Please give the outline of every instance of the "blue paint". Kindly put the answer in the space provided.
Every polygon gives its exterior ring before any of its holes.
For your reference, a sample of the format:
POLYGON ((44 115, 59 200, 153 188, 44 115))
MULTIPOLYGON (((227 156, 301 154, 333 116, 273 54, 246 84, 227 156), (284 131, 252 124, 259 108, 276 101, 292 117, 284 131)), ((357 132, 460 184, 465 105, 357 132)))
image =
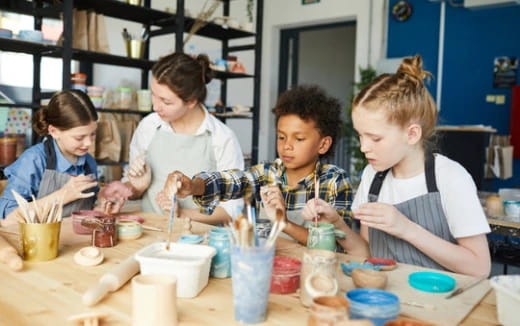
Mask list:
POLYGON ((411 286, 416 289, 427 292, 431 292, 435 293, 452 291, 456 284, 455 279, 448 275, 434 272, 417 272, 409 274, 408 281, 411 286))
POLYGON ((368 262, 361 263, 357 262, 349 262, 348 264, 342 263, 341 262, 340 266, 344 274, 348 276, 351 276, 352 271, 357 268, 364 269, 369 269, 378 271, 382 268, 381 267, 368 262))
POLYGON ((355 289, 346 293, 345 296, 350 302, 350 318, 355 319, 368 319, 373 322, 376 326, 383 326, 388 321, 395 320, 399 314, 400 308, 399 298, 395 295, 387 291, 376 289, 355 289))
MULTIPOLYGON (((520 57, 520 44, 516 31, 520 31, 520 6, 517 5, 493 8, 471 9, 446 5, 442 98, 439 124, 451 124, 455 125, 476 124, 490 125, 497 129, 497 134, 509 134, 510 122, 511 89, 506 88, 494 89, 492 85, 493 75, 493 59, 498 56, 513 56, 520 57), (486 94, 505 95, 506 99, 504 106, 485 102, 486 94)), ((415 12, 407 22, 396 22, 391 17, 391 7, 399 0, 390 0, 389 14, 387 57, 400 57, 420 54, 424 60, 425 69, 435 75, 428 88, 436 98, 436 85, 439 33, 440 3, 422 0, 409 0, 415 12)), ((520 186, 520 159, 515 159, 513 165, 513 177, 506 180, 494 179, 483 184, 485 190, 496 191, 500 188, 515 187, 520 186)))
POLYGON ((198 244, 202 242, 204 238, 203 236, 199 235, 182 235, 177 242, 180 243, 198 244))
POLYGON ((259 323, 265 321, 266 317, 274 253, 274 245, 267 248, 261 242, 259 247, 252 247, 242 248, 234 246, 231 249, 232 275, 233 300, 234 308, 234 317, 237 322, 248 324, 259 323))
POLYGON ((217 252, 215 256, 212 259, 211 267, 210 272, 210 276, 216 278, 227 278, 231 276, 230 244, 229 235, 227 230, 223 228, 212 229, 209 233, 209 238, 208 245, 214 247, 217 252))

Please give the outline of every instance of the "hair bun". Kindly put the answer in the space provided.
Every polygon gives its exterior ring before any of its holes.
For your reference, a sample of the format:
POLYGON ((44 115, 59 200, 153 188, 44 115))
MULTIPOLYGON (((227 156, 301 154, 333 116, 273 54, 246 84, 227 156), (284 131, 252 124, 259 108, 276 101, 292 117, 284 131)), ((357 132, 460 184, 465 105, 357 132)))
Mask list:
POLYGON ((204 54, 199 54, 195 59, 199 64, 202 68, 202 75, 204 83, 207 84, 211 81, 213 77, 213 72, 211 68, 210 70, 210 61, 208 56, 204 54))
POLYGON ((422 83, 424 79, 432 75, 427 71, 422 69, 423 63, 422 59, 420 55, 413 56, 415 57, 404 58, 397 71, 397 74, 401 74, 412 78, 422 83))

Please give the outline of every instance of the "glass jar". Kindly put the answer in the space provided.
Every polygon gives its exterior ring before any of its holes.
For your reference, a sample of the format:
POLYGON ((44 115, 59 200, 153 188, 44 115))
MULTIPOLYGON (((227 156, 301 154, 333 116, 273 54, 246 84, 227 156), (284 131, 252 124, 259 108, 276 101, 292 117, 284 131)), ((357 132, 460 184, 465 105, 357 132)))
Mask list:
POLYGON ((304 306, 309 307, 312 303, 313 296, 317 293, 309 293, 310 288, 306 287, 307 279, 314 277, 327 277, 331 282, 335 282, 336 280, 337 259, 335 253, 331 251, 316 249, 306 249, 303 254, 302 270, 300 277, 300 301, 304 306))
POLYGON ((118 107, 121 109, 130 109, 132 105, 132 92, 133 92, 132 88, 119 88, 117 89, 118 93, 118 107))
POLYGON ((114 247, 117 243, 117 236, 115 218, 112 216, 108 216, 97 219, 101 223, 101 228, 95 228, 93 232, 93 238, 94 246, 103 248, 106 247, 114 247))
POLYGON ((307 243, 307 247, 313 249, 320 249, 332 251, 335 251, 336 247, 336 239, 334 231, 334 227, 332 224, 320 222, 316 225, 313 223, 308 225, 309 231, 307 243))
POLYGON ((230 246, 230 242, 228 232, 225 228, 214 228, 209 233, 209 238, 208 245, 214 247, 217 251, 215 256, 212 259, 211 267, 210 272, 210 276, 216 278, 227 278, 231 276, 230 246))

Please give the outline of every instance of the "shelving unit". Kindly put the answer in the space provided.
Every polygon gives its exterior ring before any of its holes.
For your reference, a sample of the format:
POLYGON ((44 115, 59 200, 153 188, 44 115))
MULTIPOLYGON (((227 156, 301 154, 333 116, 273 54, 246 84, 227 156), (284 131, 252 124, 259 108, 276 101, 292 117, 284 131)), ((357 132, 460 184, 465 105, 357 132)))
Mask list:
MULTIPOLYGON (((76 49, 72 48, 72 17, 73 9, 86 10, 91 10, 109 17, 140 23, 150 30, 150 37, 172 33, 175 33, 175 48, 179 53, 183 48, 184 32, 189 30, 194 23, 196 19, 184 16, 185 0, 176 0, 176 15, 150 8, 151 0, 144 0, 144 7, 136 6, 115 0, 68 0, 56 5, 51 5, 40 0, 29 1, 0 0, 0 10, 8 11, 35 17, 34 29, 41 29, 42 18, 53 18, 58 19, 62 14, 64 30, 62 46, 44 44, 14 39, 0 38, 0 51, 20 52, 33 55, 34 68, 32 103, 18 103, 1 106, 14 106, 38 109, 40 100, 51 95, 42 92, 40 86, 41 57, 54 57, 63 59, 62 80, 62 89, 70 89, 71 60, 76 60, 80 62, 80 70, 90 70, 89 76, 92 75, 92 64, 95 63, 137 68, 142 70, 141 87, 146 89, 148 85, 148 72, 155 62, 147 59, 133 59, 127 57, 76 49)), ((226 80, 236 78, 254 78, 253 102, 252 117, 238 117, 252 119, 252 164, 256 163, 258 159, 258 139, 257 132, 259 125, 259 100, 261 60, 261 41, 263 0, 257 0, 256 34, 237 29, 228 28, 209 22, 195 34, 222 41, 222 58, 226 58, 231 52, 246 51, 254 51, 255 55, 254 75, 216 71, 216 78, 222 80, 221 99, 226 104, 227 88, 226 80), (230 40, 245 37, 254 37, 254 43, 250 45, 233 47, 228 45, 230 40)), ((102 112, 145 114, 147 112, 112 109, 98 109, 102 112)), ((224 15, 229 15, 230 9, 229 0, 223 0, 224 15)), ((149 40, 145 57, 148 58, 149 40)), ((225 121, 226 116, 220 118, 225 121)))

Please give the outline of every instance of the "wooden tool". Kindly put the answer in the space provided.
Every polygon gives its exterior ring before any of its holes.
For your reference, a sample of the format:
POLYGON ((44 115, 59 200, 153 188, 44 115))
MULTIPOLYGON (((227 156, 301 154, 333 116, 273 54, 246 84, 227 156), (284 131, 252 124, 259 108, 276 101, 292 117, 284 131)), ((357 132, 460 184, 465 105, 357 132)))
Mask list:
POLYGON ((90 306, 95 304, 105 297, 109 292, 113 292, 117 290, 129 280, 133 276, 139 272, 139 265, 132 255, 112 270, 101 277, 97 285, 84 293, 82 300, 84 304, 90 306))
POLYGON ((447 296, 446 295, 446 299, 449 299, 460 294, 469 289, 477 285, 487 278, 485 277, 478 279, 473 282, 466 285, 457 289, 452 292, 447 296))
POLYGON ((0 237, 0 262, 5 263, 10 268, 15 271, 20 271, 23 267, 23 262, 16 249, 1 236, 0 237))

